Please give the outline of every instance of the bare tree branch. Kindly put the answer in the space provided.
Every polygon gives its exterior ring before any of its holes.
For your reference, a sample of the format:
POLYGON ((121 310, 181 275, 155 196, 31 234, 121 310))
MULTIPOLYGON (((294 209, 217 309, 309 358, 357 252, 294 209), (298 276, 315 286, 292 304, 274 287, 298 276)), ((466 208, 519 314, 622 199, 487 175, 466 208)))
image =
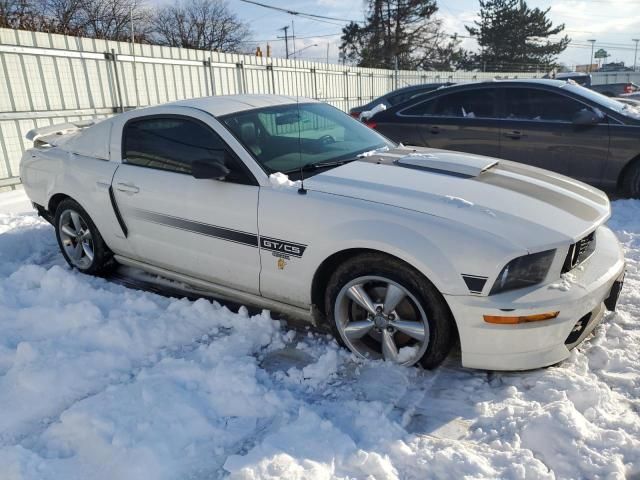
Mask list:
POLYGON ((241 46, 250 34, 248 27, 234 14, 230 11, 226 3, 221 0, 184 0, 174 5, 168 5, 160 9, 154 17, 152 21, 154 33, 154 40, 161 44, 177 47, 236 52, 241 50, 241 46))

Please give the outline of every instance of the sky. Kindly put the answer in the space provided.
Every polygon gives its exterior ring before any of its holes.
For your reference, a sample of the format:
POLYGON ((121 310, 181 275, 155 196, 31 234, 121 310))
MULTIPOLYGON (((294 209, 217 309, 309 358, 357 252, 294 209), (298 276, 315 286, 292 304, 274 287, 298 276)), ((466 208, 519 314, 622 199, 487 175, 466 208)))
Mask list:
MULTIPOLYGON (((565 32, 573 41, 564 53, 560 54, 559 61, 569 65, 586 64, 590 61, 591 49, 588 39, 595 39, 595 49, 604 48, 610 55, 608 61, 623 61, 630 66, 634 64, 635 44, 632 39, 640 37, 640 0, 531 0, 527 2, 530 7, 550 8, 549 16, 554 24, 565 23, 565 32)), ((252 40, 259 42, 264 51, 268 39, 274 56, 285 56, 284 40, 276 38, 285 34, 280 28, 289 25, 288 35, 295 29, 297 57, 317 61, 326 61, 328 48, 329 62, 337 62, 340 32, 344 22, 306 20, 292 15, 245 3, 241 0, 227 0, 228 6, 248 24, 252 32, 252 40)), ((292 10, 349 20, 363 20, 365 13, 365 0, 258 0, 263 3, 292 10)), ((437 2, 439 9, 437 15, 443 22, 447 31, 467 36, 464 25, 471 25, 479 10, 479 0, 441 0, 437 2)), ((474 50, 478 47, 473 39, 464 39, 463 47, 474 50)), ((246 50, 255 48, 254 42, 246 50)), ((293 45, 290 38, 289 46, 292 51, 293 45)), ((637 64, 640 69, 640 57, 637 64)))

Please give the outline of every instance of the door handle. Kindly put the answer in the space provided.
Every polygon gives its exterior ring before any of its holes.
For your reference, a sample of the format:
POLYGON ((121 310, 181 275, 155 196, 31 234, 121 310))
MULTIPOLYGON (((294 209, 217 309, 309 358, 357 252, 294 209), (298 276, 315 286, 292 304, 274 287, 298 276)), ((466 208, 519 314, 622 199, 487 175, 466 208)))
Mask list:
POLYGON ((127 193, 132 194, 136 194, 141 190, 137 186, 130 183, 117 183, 116 186, 116 190, 127 193))
POLYGON ((514 130, 515 131, 506 132, 503 134, 505 137, 517 140, 521 138, 526 137, 527 136, 520 131, 514 130))
POLYGON ((437 126, 432 126, 430 130, 431 135, 432 134, 436 134, 440 133, 440 128, 437 126))

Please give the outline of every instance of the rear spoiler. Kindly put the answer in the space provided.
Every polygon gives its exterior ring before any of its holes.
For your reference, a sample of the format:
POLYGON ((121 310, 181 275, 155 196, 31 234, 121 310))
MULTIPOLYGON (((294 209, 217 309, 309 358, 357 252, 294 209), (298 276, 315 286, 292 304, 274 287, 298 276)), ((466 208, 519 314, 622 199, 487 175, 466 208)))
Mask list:
POLYGON ((74 133, 80 130, 91 126, 97 123, 93 120, 84 120, 80 121, 59 124, 33 129, 27 132, 26 138, 34 142, 34 146, 40 146, 48 144, 54 146, 57 144, 56 139, 69 134, 74 133))

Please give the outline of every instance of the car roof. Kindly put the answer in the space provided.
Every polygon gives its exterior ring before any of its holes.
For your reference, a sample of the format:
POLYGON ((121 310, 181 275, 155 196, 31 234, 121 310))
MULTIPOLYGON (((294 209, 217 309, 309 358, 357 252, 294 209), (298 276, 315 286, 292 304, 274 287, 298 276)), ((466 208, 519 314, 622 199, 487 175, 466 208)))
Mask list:
POLYGON ((587 77, 591 77, 590 73, 584 72, 560 72, 556 74, 555 78, 559 79, 560 78, 566 78, 587 77))
MULTIPOLYGON (((437 90, 437 92, 449 91, 454 90, 473 89, 477 87, 493 85, 516 85, 520 86, 525 85, 531 85, 546 86, 556 88, 562 88, 568 84, 566 80, 546 79, 541 79, 524 78, 520 79, 499 79, 483 80, 465 83, 461 83, 445 86, 437 90)), ((435 91, 430 93, 435 93, 435 91)))
POLYGON ((411 85, 396 89, 386 93, 384 96, 394 95, 400 93, 416 90, 420 90, 440 85, 446 85, 450 82, 429 82, 431 83, 426 83, 411 85))
MULTIPOLYGON (((304 97, 276 95, 240 94, 238 95, 224 95, 203 97, 178 101, 161 105, 157 107, 178 106, 196 108, 207 112, 215 116, 220 116, 260 108, 299 103, 316 103, 318 101, 304 97)), ((152 110, 156 107, 149 107, 148 110, 152 110)))
POLYGON ((497 79, 493 82, 502 83, 526 84, 530 84, 545 85, 555 87, 562 87, 568 84, 566 80, 552 79, 523 78, 521 79, 497 79))

